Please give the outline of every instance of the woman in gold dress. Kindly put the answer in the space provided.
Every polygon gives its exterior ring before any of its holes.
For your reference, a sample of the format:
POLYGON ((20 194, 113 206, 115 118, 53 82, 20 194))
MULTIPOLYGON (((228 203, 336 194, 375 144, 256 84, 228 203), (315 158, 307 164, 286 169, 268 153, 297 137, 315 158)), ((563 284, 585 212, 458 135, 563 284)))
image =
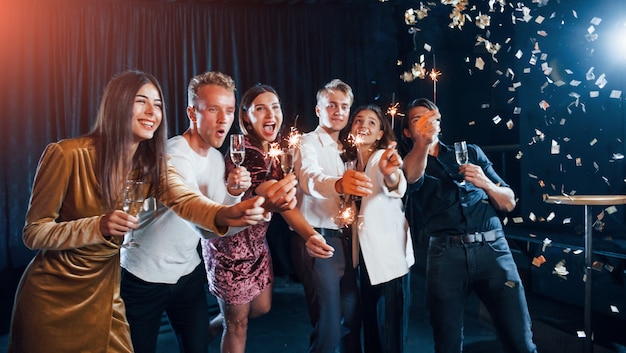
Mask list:
POLYGON ((229 207, 225 207, 189 190, 166 161, 165 145, 167 132, 165 112, 160 85, 152 75, 137 71, 128 71, 114 77, 106 87, 93 131, 87 135, 49 144, 39 161, 22 238, 28 248, 39 250, 22 276, 16 296, 9 339, 8 352, 133 352, 124 304, 119 295, 120 273, 119 250, 125 233, 136 227, 138 219, 122 211, 123 187, 126 179, 141 179, 144 183, 144 197, 154 197, 190 221, 217 234, 225 234, 230 226, 243 226, 256 224, 263 219, 262 197, 257 198, 229 207))

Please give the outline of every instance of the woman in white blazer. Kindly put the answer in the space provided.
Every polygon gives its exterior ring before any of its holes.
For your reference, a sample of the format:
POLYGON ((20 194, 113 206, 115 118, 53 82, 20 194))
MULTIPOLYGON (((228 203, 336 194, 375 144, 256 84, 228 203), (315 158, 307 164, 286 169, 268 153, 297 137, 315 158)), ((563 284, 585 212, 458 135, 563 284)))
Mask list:
POLYGON ((396 149, 395 137, 388 120, 384 119, 381 109, 373 104, 356 108, 352 121, 349 141, 345 146, 351 146, 356 152, 350 152, 348 147, 347 155, 356 157, 357 169, 363 171, 369 176, 373 184, 373 193, 360 199, 359 214, 353 232, 358 238, 360 253, 361 290, 365 353, 384 352, 405 352, 408 306, 410 300, 409 283, 409 269, 415 262, 412 242, 407 221, 404 216, 402 198, 406 192, 407 182, 401 169, 402 161, 396 149))

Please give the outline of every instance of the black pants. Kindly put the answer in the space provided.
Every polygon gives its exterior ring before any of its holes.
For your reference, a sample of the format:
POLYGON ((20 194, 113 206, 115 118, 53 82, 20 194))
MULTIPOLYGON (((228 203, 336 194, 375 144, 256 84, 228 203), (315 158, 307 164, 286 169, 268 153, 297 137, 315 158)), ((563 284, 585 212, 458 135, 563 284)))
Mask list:
POLYGON ((310 336, 310 342, 309 353, 334 353, 339 348, 340 353, 358 353, 362 352, 360 340, 360 313, 359 296, 357 284, 357 271, 352 267, 351 250, 351 243, 346 239, 331 237, 326 238, 327 243, 335 248, 333 257, 326 259, 313 258, 308 255, 304 240, 298 236, 294 236, 293 243, 293 260, 298 275, 303 285, 313 331, 310 336))
POLYGON ((162 315, 165 310, 178 342, 180 353, 208 353, 210 315, 206 295, 206 277, 202 262, 193 272, 183 277, 175 284, 150 283, 140 279, 122 268, 121 295, 125 303, 127 316, 130 326, 131 336, 135 353, 155 353, 162 315))
POLYGON ((361 302, 363 321, 363 332, 365 353, 404 353, 406 348, 410 297, 410 273, 383 283, 371 285, 365 264, 361 256, 360 267, 361 291, 361 302))

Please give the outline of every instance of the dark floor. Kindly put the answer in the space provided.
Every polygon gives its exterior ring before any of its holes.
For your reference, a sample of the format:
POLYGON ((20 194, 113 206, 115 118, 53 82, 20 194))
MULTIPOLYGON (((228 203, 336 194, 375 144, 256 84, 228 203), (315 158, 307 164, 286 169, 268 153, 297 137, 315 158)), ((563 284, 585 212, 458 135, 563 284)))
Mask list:
MULTIPOLYGON (((272 310, 267 315, 251 320, 248 333, 247 352, 257 353, 306 352, 310 326, 301 284, 282 278, 278 278, 275 286, 272 310)), ((535 339, 540 353, 583 352, 583 340, 576 337, 576 331, 582 328, 582 311, 579 307, 565 306, 561 303, 536 295, 530 295, 528 299, 532 318, 535 339)), ((414 268, 412 274, 412 298, 408 348, 406 352, 433 352, 432 338, 424 303, 424 282, 423 269, 414 268)), ((485 352, 494 353, 503 352, 495 337, 493 328, 484 309, 477 300, 473 299, 468 305, 465 326, 465 353, 485 352)), ((596 338, 603 340, 594 345, 594 353, 616 352, 626 353, 626 327, 623 321, 612 323, 602 318, 595 318, 596 338)), ((164 319, 159 340, 158 353, 173 353, 178 352, 176 341, 166 320, 164 319)), ((0 353, 5 353, 7 336, 0 336, 0 353)), ((214 353, 219 352, 219 338, 211 343, 210 352, 214 353)))

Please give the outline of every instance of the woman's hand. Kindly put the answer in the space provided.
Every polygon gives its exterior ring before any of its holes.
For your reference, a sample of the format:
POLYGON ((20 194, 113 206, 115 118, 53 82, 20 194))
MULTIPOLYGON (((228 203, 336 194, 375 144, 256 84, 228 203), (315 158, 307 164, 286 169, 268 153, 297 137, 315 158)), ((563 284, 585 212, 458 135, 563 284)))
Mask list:
POLYGON ((106 237, 117 236, 122 236, 132 229, 136 229, 138 225, 139 218, 131 215, 121 210, 115 210, 106 214, 105 214, 100 218, 99 227, 100 232, 106 237))
POLYGON ((266 202, 262 205, 267 211, 274 212, 281 212, 295 208, 297 203, 296 194, 297 189, 296 188, 297 182, 294 174, 289 174, 279 181, 271 180, 264 182, 255 189, 256 194, 265 197, 266 202))

